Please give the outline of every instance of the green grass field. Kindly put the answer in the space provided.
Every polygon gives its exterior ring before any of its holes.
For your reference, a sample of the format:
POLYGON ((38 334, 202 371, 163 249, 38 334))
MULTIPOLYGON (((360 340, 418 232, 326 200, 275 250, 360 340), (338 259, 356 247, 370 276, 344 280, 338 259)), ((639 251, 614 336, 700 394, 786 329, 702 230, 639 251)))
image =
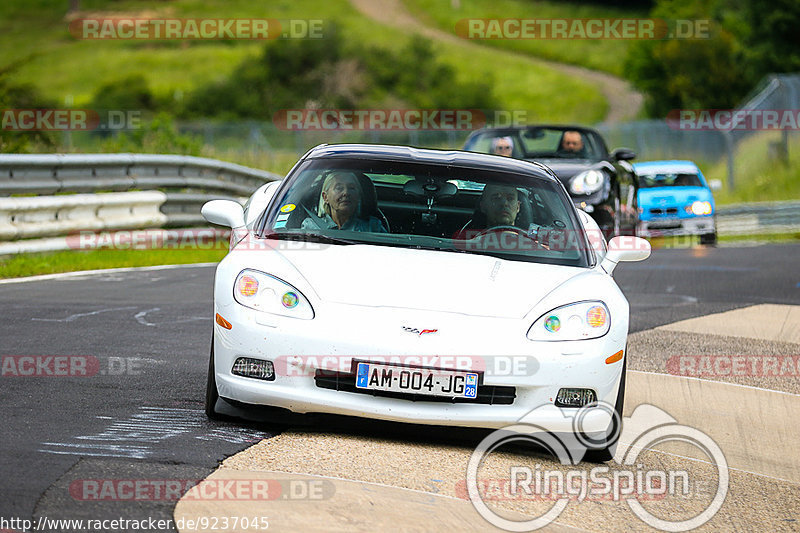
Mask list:
MULTIPOLYGON (((0 69, 13 65, 12 82, 34 84, 44 96, 61 105, 86 106, 100 86, 138 73, 144 76, 158 99, 169 102, 206 83, 226 76, 242 61, 259 53, 263 44, 256 41, 192 41, 78 40, 69 33, 64 15, 67 0, 5 0, 0 6, 0 69)), ((515 54, 507 54, 490 47, 483 50, 456 44, 435 44, 442 60, 456 67, 457 76, 463 80, 492 79, 504 109, 526 111, 530 120, 597 122, 605 116, 607 103, 598 90, 590 83, 537 64, 515 54)), ((320 19, 325 23, 336 22, 348 42, 400 49, 410 40, 407 32, 378 25, 357 12, 346 2, 328 2, 324 0, 276 0, 267 6, 246 0, 174 0, 157 4, 134 0, 82 0, 82 16, 119 15, 185 18, 218 17, 233 18, 320 19)))
POLYGON ((0 278, 12 278, 66 272, 125 267, 137 267, 170 264, 211 263, 220 261, 226 254, 227 250, 186 249, 114 250, 66 251, 30 254, 20 254, 13 256, 0 257, 0 278))
MULTIPOLYGON (((631 8, 620 9, 571 1, 489 0, 463 0, 457 3, 459 7, 453 7, 453 2, 442 0, 402 0, 407 8, 423 22, 457 35, 456 26, 460 20, 473 18, 496 19, 538 19, 647 18, 647 10, 631 8)), ((483 39, 478 41, 490 47, 517 52, 554 61, 573 64, 618 75, 623 73, 623 63, 631 40, 619 39, 483 39)))
POLYGON ((702 167, 705 176, 709 179, 719 179, 723 184, 723 188, 713 194, 719 205, 748 202, 794 200, 800 198, 800 136, 795 134, 790 138, 788 148, 789 157, 788 164, 771 158, 769 154, 769 144, 780 140, 781 132, 762 132, 738 144, 734 161, 734 173, 735 187, 729 190, 727 179, 728 173, 727 160, 723 159, 710 167, 702 167))

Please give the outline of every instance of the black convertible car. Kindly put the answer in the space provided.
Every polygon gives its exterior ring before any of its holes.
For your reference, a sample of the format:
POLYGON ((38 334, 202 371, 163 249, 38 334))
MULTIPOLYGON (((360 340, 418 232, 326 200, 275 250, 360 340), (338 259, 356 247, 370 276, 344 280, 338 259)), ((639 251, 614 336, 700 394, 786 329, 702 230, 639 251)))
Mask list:
POLYGON ((628 161, 635 159, 635 154, 631 149, 619 148, 609 152, 603 139, 597 131, 585 127, 566 125, 533 125, 499 128, 487 128, 475 131, 467 139, 463 150, 507 156, 543 163, 551 169, 562 182, 570 194, 576 206, 591 214, 607 237, 622 234, 635 235, 639 214, 637 200, 638 184, 633 167, 628 161))

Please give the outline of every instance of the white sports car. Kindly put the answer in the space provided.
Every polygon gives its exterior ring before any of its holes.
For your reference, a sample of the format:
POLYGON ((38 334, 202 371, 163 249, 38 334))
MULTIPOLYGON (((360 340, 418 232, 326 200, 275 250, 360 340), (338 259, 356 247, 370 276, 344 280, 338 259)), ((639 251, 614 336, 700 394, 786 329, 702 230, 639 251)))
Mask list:
MULTIPOLYGON (((614 417, 598 403, 605 402, 622 411, 629 305, 610 275, 617 262, 646 259, 651 251, 648 242, 634 237, 617 237, 607 246, 592 218, 577 210, 559 180, 544 165, 491 155, 374 145, 321 145, 305 154, 284 180, 262 186, 244 206, 220 199, 207 203, 201 212, 209 222, 234 228, 231 251, 217 267, 214 291, 215 322, 205 409, 210 418, 256 410, 277 413, 327 413, 424 424, 495 428, 511 425, 536 408, 536 424, 553 432, 574 432, 562 410, 584 409, 582 432, 607 436, 614 417)), ((600 440, 596 451, 603 455, 612 443, 600 440)))

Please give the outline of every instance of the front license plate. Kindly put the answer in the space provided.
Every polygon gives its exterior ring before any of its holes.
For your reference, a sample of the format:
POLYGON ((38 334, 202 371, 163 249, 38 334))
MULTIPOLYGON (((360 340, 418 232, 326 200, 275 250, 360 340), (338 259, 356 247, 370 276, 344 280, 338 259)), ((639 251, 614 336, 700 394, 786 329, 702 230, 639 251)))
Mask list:
POLYGON ((477 398, 478 374, 464 371, 396 366, 378 363, 357 362, 356 387, 362 389, 458 398, 477 398))

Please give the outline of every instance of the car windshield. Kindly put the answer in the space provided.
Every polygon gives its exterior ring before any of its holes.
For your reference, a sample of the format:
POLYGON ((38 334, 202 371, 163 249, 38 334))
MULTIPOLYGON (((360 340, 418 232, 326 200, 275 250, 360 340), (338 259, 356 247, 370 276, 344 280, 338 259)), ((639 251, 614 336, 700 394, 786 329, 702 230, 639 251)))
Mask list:
POLYGON ((639 184, 641 188, 670 187, 688 186, 693 187, 702 187, 704 186, 698 175, 693 173, 661 173, 657 174, 643 174, 639 175, 639 184))
POLYGON ((511 156, 523 159, 544 159, 548 158, 589 159, 599 160, 607 157, 605 145, 599 135, 592 131, 571 129, 567 127, 531 127, 505 130, 488 130, 472 136, 468 141, 465 150, 482 153, 505 155, 510 155, 501 151, 504 146, 511 144, 511 156))
POLYGON ((263 219, 259 231, 261 238, 312 241, 337 244, 364 244, 496 256, 504 259, 585 267, 589 266, 588 241, 572 204, 560 185, 551 180, 516 173, 443 165, 363 159, 322 158, 305 161, 286 179, 263 219))

